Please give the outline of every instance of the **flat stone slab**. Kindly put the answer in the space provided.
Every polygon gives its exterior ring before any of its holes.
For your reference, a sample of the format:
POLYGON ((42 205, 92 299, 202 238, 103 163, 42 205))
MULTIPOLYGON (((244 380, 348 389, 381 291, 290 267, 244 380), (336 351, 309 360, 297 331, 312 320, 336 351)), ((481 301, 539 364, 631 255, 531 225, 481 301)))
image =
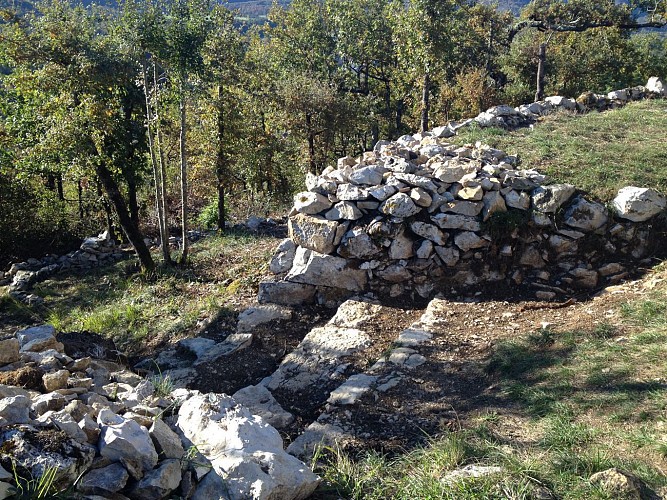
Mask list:
POLYGON ((237 333, 247 333, 252 331, 259 326, 277 320, 289 320, 292 316, 292 311, 285 307, 274 304, 264 304, 251 307, 241 313, 238 318, 237 329, 237 333))
POLYGON ((346 382, 333 391, 327 401, 329 403, 337 405, 351 405, 356 403, 364 394, 370 390, 377 381, 377 377, 365 374, 354 374, 346 382))
POLYGON ((332 373, 336 370, 340 359, 371 345, 371 339, 362 330, 347 328, 343 328, 327 325, 326 326, 312 329, 306 336, 298 347, 286 357, 274 373, 262 381, 262 384, 272 391, 279 388, 296 392, 306 389, 311 385, 321 382, 328 382, 332 373))
POLYGON ((194 366, 212 362, 222 357, 230 355, 237 351, 247 347, 252 344, 253 335, 249 333, 244 333, 242 334, 231 334, 222 342, 211 348, 206 354, 195 361, 194 366))

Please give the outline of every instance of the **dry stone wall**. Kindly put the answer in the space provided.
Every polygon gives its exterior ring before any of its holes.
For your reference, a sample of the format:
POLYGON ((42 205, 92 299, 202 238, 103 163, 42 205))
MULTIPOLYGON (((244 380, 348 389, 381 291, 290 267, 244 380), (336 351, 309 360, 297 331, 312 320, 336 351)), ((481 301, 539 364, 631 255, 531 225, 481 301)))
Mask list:
MULTIPOLYGON (((547 300, 616 283, 630 276, 637 264, 655 253, 664 234, 666 199, 654 190, 632 186, 621 189, 609 207, 591 199, 573 185, 553 184, 540 172, 517 168, 517 158, 479 143, 462 147, 448 143, 439 129, 422 134, 406 135, 393 142, 382 141, 358 158, 341 158, 336 166, 325 169, 320 176, 307 175, 307 191, 297 194, 289 219, 289 238, 280 244, 269 266, 277 279, 260 284, 259 302, 292 305, 313 302, 334 304, 349 295, 372 292, 381 297, 430 297, 438 293, 458 293, 465 290, 522 288, 538 299, 547 300)), ((649 83, 664 95, 664 84, 652 79, 649 83)), ((564 98, 548 98, 569 110, 564 98)), ((622 97, 635 95, 628 91, 618 91, 622 97)), ((643 88, 642 95, 658 95, 643 88)), ((521 106, 514 111, 526 117, 521 106)))

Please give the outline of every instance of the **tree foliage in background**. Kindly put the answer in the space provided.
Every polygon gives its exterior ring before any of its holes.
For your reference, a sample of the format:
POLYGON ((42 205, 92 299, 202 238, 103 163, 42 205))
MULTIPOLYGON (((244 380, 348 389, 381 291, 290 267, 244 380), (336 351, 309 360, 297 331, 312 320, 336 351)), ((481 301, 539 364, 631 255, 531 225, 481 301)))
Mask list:
MULTIPOLYGON (((154 266, 140 231, 158 235, 163 244, 163 260, 170 262, 169 236, 181 236, 181 260, 186 263, 188 227, 198 220, 214 221, 224 231, 227 218, 268 213, 300 188, 305 172, 317 173, 343 155, 357 155, 372 148, 375 142, 471 115, 503 101, 514 105, 531 100, 536 90, 538 63, 542 59, 544 93, 576 96, 585 89, 600 92, 644 83, 650 75, 667 76, 667 47, 663 31, 638 31, 638 27, 664 27, 667 1, 531 0, 517 17, 490 4, 469 0, 298 0, 273 7, 266 22, 245 23, 225 6, 208 0, 126 0, 119 8, 72 5, 65 0, 42 0, 18 12, 4 9, 0 33, 0 166, 2 233, 26 233, 27 212, 46 223, 33 224, 41 242, 58 234, 81 234, 103 224, 120 226, 148 269, 154 266), (25 195, 32 201, 16 207, 25 195)), ((20 246, 0 240, 0 253, 5 259, 20 254, 20 246)))

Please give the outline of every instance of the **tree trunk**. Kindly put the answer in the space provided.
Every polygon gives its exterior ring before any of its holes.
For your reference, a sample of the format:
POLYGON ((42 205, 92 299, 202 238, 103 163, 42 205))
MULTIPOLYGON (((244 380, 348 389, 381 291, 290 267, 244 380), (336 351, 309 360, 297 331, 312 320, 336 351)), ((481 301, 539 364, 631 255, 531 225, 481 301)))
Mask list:
POLYGON ((157 112, 155 128, 156 130, 156 145, 158 153, 160 180, 161 215, 164 228, 164 241, 162 250, 165 261, 170 266, 172 263, 169 247, 169 239, 170 235, 169 228, 167 204, 166 184, 167 180, 166 169, 166 165, 161 132, 159 112, 160 105, 158 88, 157 65, 153 63, 153 75, 154 91, 155 95, 154 100, 157 112))
POLYGON ((58 198, 60 202, 65 201, 64 193, 63 182, 62 174, 58 173, 56 177, 57 188, 58 198))
POLYGON ((139 225, 139 209, 137 197, 137 184, 136 179, 133 175, 129 175, 127 180, 128 188, 128 205, 130 217, 134 225, 138 227, 139 225))
POLYGON ((422 92, 421 111, 420 129, 421 133, 427 132, 429 122, 430 100, 430 76, 427 70, 424 75, 422 92))
MULTIPOLYGON (((165 181, 158 164, 151 124, 154 117, 150 103, 148 82, 145 59, 142 63, 147 121, 147 133, 155 186, 156 207, 156 211, 162 251, 164 261, 167 265, 171 264, 171 258, 169 248, 168 235, 165 216, 163 190, 165 181)), ((155 89, 156 94, 158 89, 155 89)))
POLYGON ((82 184, 80 178, 77 182, 77 190, 78 206, 78 210, 79 218, 82 222, 84 219, 83 201, 82 199, 83 193, 83 189, 82 184))
POLYGON ((309 172, 313 174, 317 175, 317 167, 315 159, 315 151, 314 136, 314 132, 312 128, 312 117, 310 113, 306 113, 305 118, 306 127, 307 133, 308 146, 309 158, 309 172))
POLYGON ((395 135, 400 134, 403 129, 402 121, 405 105, 403 98, 397 100, 396 104, 395 129, 395 135))
POLYGON ((115 239, 114 235, 114 231, 112 215, 112 211, 107 199, 104 197, 102 187, 101 181, 98 177, 97 186, 97 194, 102 204, 105 213, 107 228, 108 233, 112 239, 115 239))
POLYGON ((544 98, 545 76, 546 54, 546 49, 547 45, 545 41, 545 43, 541 43, 539 47, 538 60, 537 78, 536 87, 535 101, 540 101, 544 98))
POLYGON ((184 86, 182 82, 180 90, 181 94, 179 106, 180 122, 180 138, 179 142, 180 150, 181 195, 182 241, 182 251, 179 263, 183 266, 187 265, 188 255, 188 194, 187 171, 186 136, 187 131, 186 126, 186 99, 184 86))
POLYGON ((222 85, 218 85, 217 134, 216 170, 217 182, 218 208, 217 218, 219 231, 224 232, 226 228, 225 199, 226 169, 226 162, 224 142, 225 125, 224 118, 223 96, 224 90, 222 85))
POLYGON ((104 164, 100 163, 96 165, 96 172, 100 180, 109 199, 113 204, 122 228, 133 247, 139 259, 142 270, 147 271, 152 271, 155 267, 152 257, 144 241, 144 237, 139 230, 138 226, 134 224, 129 214, 125 201, 120 192, 118 185, 114 179, 112 174, 104 164))

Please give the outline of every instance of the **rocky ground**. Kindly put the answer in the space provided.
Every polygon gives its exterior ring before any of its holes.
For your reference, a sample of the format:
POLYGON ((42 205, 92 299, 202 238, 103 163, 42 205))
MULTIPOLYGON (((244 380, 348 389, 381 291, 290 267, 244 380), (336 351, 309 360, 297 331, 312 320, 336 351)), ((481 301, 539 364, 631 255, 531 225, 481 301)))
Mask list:
MULTIPOLYGON (((212 488, 189 455, 201 453, 208 462, 219 450, 202 452, 197 444, 210 438, 189 438, 184 429, 192 424, 198 433, 210 423, 189 423, 179 406, 194 397, 197 405, 211 407, 204 394, 228 394, 250 411, 238 409, 224 396, 215 396, 214 408, 223 408, 224 417, 251 427, 259 425, 252 415, 259 415, 280 433, 269 439, 274 448, 280 435, 288 452, 308 462, 317 443, 337 444, 355 453, 370 449, 396 454, 456 428, 480 413, 513 414, 512 403, 499 390, 488 362, 497 344, 528 332, 586 330, 616 322, 621 304, 641 296, 665 278, 661 274, 649 273, 644 279, 610 287, 593 296, 554 302, 528 300, 507 290, 467 297, 437 298, 411 307, 360 297, 346 301, 337 310, 314 306, 295 308, 257 304, 241 312, 236 321, 226 316, 202 326, 201 336, 180 341, 136 365, 117 351, 112 341, 88 334, 56 332, 48 326, 19 331, 2 339, 0 378, 0 425, 3 435, 2 462, 6 491, 15 468, 26 483, 53 466, 64 472, 53 481, 62 486, 80 476, 74 494, 82 496, 101 493, 101 498, 161 498, 174 492, 186 496, 212 488), (162 453, 158 431, 166 435, 174 449, 169 453, 162 453)), ((314 489, 317 480, 307 477, 307 466, 293 464, 305 477, 294 497, 314 489)), ((187 418, 209 411, 198 407, 187 418)), ((258 464, 255 452, 250 461, 258 464)))

